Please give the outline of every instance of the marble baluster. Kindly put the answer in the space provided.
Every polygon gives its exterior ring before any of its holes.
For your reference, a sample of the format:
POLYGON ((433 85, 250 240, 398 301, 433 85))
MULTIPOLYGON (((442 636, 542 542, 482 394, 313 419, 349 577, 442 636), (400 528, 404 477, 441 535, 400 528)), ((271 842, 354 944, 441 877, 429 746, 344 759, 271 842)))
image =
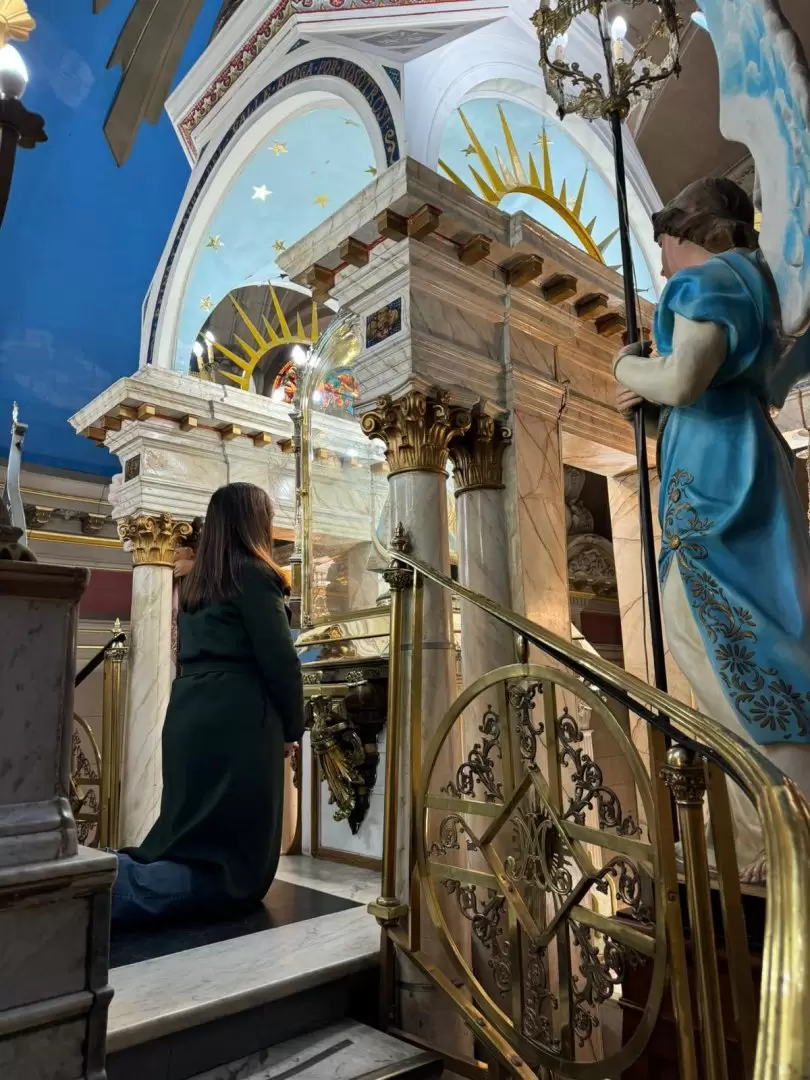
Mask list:
POLYGON ((171 648, 173 567, 174 553, 179 540, 192 536, 192 526, 165 515, 135 515, 119 523, 119 535, 131 544, 134 562, 132 583, 131 636, 127 707, 121 787, 121 846, 137 845, 147 834, 159 812, 162 790, 161 734, 172 683, 174 661, 171 648))
MULTIPOLYGON (((375 410, 362 417, 363 430, 369 437, 384 440, 389 471, 389 521, 395 529, 400 523, 406 531, 410 553, 449 577, 450 557, 446 483, 447 448, 452 439, 470 425, 470 413, 450 406, 447 393, 411 391, 396 401, 387 396, 379 398, 375 410)), ((451 593, 426 581, 424 588, 422 643, 421 716, 422 755, 456 693, 451 593)), ((400 956, 399 973, 400 994, 399 1003, 403 1029, 447 1051, 469 1057, 473 1056, 472 1036, 439 991, 405 958, 400 956)), ((406 723, 407 737, 403 742, 400 773, 398 888, 401 900, 409 902, 410 851, 414 839, 410 834, 410 725, 406 723)), ((455 725, 439 757, 431 786, 435 790, 452 779, 463 758, 463 744, 459 725, 455 725)), ((421 913, 421 951, 450 976, 446 954, 423 901, 421 913)), ((464 955, 470 955, 470 923, 450 904, 444 910, 452 938, 464 955)), ((413 656, 410 621, 410 605, 406 606, 405 652, 413 656)), ((404 683, 410 685, 409 671, 405 673, 404 683)))

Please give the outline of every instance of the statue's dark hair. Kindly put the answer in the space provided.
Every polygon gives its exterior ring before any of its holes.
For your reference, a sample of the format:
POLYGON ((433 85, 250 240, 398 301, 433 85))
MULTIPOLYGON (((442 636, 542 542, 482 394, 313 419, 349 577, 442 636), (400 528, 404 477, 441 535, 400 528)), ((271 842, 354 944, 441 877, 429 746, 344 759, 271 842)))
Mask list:
POLYGON ((691 184, 652 218, 656 241, 665 235, 692 242, 716 254, 736 248, 755 250, 759 247, 759 237, 754 225, 755 215, 754 204, 744 190, 732 181, 725 178, 707 178, 691 184))

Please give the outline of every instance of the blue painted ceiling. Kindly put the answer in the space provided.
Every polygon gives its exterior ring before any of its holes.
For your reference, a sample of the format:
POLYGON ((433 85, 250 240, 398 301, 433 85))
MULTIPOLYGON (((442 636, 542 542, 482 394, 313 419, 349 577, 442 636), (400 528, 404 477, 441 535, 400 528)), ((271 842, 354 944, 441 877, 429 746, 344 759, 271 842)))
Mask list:
MULTIPOLYGON (((25 105, 45 117, 49 143, 18 154, 11 196, 0 236, 0 456, 7 454, 4 432, 13 399, 20 402, 21 419, 29 424, 24 457, 28 463, 111 476, 117 464, 109 453, 74 434, 67 422, 70 415, 118 378, 131 373, 138 367, 141 307, 188 179, 189 168, 165 113, 157 126, 142 125, 131 158, 121 170, 115 164, 101 130, 121 73, 105 67, 131 4, 113 0, 102 14, 93 16, 91 0, 29 0, 38 25, 28 42, 20 46, 30 73, 25 105)), ((207 0, 178 72, 179 79, 205 48, 222 0, 207 0)))

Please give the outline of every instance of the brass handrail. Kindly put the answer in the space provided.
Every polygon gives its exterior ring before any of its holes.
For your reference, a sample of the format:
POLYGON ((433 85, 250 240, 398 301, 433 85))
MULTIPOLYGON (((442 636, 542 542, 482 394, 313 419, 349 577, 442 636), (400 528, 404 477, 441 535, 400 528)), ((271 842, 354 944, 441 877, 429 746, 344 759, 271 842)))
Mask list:
MULTIPOLYGON (((387 550, 374 535, 373 542, 379 553, 389 560, 389 567, 408 568, 416 577, 437 585, 493 617, 585 680, 624 705, 657 730, 677 741, 684 753, 683 767, 689 768, 687 748, 714 763, 743 788, 754 803, 762 825, 768 870, 768 894, 762 974, 762 987, 754 1080, 800 1080, 807 1077, 810 1059, 810 946, 806 938, 810 922, 810 806, 795 785, 750 744, 700 713, 597 656, 593 656, 550 631, 467 588, 403 550, 387 550)), ((370 908, 400 948, 407 949, 389 910, 394 906, 390 888, 380 898, 391 897, 387 920, 385 911, 370 908)), ((679 1033, 681 1043, 694 1039, 691 1031, 679 1033)), ((441 984, 442 974, 434 971, 435 982, 441 984)), ((692 821, 693 836, 698 825, 692 821)))

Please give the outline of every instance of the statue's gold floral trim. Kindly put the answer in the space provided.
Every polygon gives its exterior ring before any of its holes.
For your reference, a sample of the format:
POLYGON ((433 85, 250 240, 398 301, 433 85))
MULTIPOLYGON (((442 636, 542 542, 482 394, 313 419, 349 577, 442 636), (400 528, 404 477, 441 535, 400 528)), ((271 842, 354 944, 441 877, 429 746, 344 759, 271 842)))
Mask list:
POLYGON ((677 470, 669 480, 659 570, 662 589, 675 558, 691 606, 706 638, 714 647, 714 667, 727 689, 727 695, 744 724, 784 735, 797 734, 803 737, 810 734, 810 692, 802 693, 779 677, 776 669, 765 667, 758 663, 756 655, 758 640, 757 625, 751 613, 743 607, 732 607, 719 583, 699 565, 709 555, 703 539, 712 529, 713 521, 701 517, 686 497, 686 490, 695 478, 687 471, 677 470))

